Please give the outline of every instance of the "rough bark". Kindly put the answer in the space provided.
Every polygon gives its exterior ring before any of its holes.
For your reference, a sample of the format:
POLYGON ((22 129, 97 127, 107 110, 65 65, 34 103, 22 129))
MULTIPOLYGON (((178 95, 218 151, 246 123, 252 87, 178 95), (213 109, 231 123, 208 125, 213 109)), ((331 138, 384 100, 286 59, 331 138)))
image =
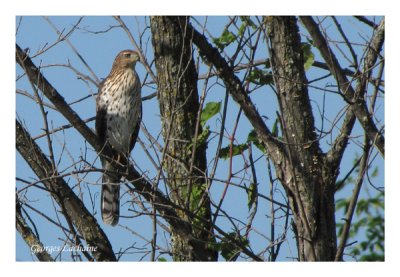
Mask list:
POLYGON ((201 134, 201 128, 198 124, 197 116, 199 108, 199 103, 197 87, 197 74, 192 54, 192 35, 188 29, 188 17, 151 17, 152 42, 154 50, 158 87, 158 97, 160 108, 165 146, 164 166, 168 177, 167 184, 171 190, 171 198, 177 206, 184 207, 190 211, 190 215, 179 210, 176 213, 185 220, 191 222, 193 236, 198 240, 194 244, 178 234, 172 228, 172 239, 174 260, 185 261, 204 261, 217 259, 217 252, 209 247, 213 241, 211 222, 211 212, 209 198, 205 190, 206 154, 204 145, 193 146, 196 141, 196 125, 198 129, 197 134, 201 134), (192 158, 193 148, 195 152, 192 158))
POLYGON ((45 249, 42 243, 33 231, 29 226, 26 221, 22 215, 21 208, 20 204, 17 201, 16 210, 16 228, 33 253, 35 254, 39 261, 54 261, 54 260, 51 256, 45 249))

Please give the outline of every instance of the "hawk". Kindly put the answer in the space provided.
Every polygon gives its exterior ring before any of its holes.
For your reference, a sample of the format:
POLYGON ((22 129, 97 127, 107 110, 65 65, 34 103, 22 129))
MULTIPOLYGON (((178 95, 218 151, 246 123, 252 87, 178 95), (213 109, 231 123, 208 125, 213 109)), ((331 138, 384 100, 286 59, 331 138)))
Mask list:
MULTIPOLYGON (((141 88, 139 77, 135 70, 135 65, 140 60, 140 56, 136 51, 128 50, 123 50, 116 57, 109 74, 100 85, 96 101, 96 121, 95 126, 97 135, 103 145, 107 143, 111 146, 118 158, 118 162, 127 167, 129 163, 129 155, 133 148, 137 139, 142 115, 141 88)), ((103 222, 114 226, 118 223, 119 217, 119 206, 121 174, 118 174, 109 161, 105 158, 101 158, 102 166, 105 171, 102 178, 101 203, 101 213, 103 222)))

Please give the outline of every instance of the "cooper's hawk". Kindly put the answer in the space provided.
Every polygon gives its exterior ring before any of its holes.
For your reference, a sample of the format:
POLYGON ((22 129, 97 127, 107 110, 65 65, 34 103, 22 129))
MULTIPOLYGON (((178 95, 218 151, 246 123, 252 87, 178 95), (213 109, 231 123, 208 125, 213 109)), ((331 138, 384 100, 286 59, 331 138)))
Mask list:
MULTIPOLYGON (((135 70, 136 62, 140 60, 139 54, 135 51, 129 50, 124 50, 117 55, 114 62, 110 73, 100 86, 96 102, 96 131, 99 138, 103 144, 109 143, 118 157, 118 161, 124 165, 128 166, 129 160, 129 155, 135 144, 137 138, 142 115, 141 86, 138 75, 135 70)), ((116 225, 119 219, 119 207, 120 189, 119 184, 121 180, 121 176, 107 159, 101 158, 102 165, 105 172, 102 178, 101 205, 101 212, 103 221, 107 224, 116 225)))

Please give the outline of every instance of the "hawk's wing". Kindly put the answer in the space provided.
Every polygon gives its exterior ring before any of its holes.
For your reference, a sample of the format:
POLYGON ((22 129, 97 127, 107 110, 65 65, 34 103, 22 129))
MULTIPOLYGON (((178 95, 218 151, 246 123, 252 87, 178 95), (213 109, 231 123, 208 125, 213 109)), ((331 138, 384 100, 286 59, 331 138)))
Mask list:
POLYGON ((96 101, 96 116, 95 127, 96 133, 102 144, 103 145, 104 145, 107 139, 106 137, 107 125, 106 112, 107 114, 107 107, 105 103, 102 99, 102 90, 104 82, 104 80, 100 85, 99 87, 98 94, 96 101))
POLYGON ((139 108, 139 114, 137 123, 135 128, 131 136, 129 152, 131 152, 134 147, 137 140, 138 135, 140 127, 140 125, 142 117, 142 103, 140 103, 139 108))

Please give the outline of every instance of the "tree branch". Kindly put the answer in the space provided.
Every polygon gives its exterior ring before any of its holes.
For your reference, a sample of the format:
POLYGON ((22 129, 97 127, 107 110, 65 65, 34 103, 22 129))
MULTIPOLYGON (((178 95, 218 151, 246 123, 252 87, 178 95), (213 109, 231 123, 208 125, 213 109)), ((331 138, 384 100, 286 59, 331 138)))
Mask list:
MULTIPOLYGON (((50 192, 52 196, 60 206, 65 208, 66 216, 70 218, 79 232, 84 238, 88 245, 95 247, 96 251, 91 251, 95 259, 99 261, 115 261, 116 259, 109 241, 107 237, 96 221, 73 191, 62 178, 55 178, 48 180, 42 182, 50 192)), ((44 179, 57 174, 53 168, 51 163, 24 127, 16 120, 16 146, 18 151, 39 178, 44 179)))
MULTIPOLYGON (((349 137, 354 126, 356 117, 354 112, 350 108, 346 114, 344 121, 340 130, 340 134, 338 136, 335 140, 332 147, 327 154, 327 161, 329 164, 326 168, 331 171, 330 177, 332 181, 336 180, 339 173, 339 166, 341 162, 343 155, 348 143, 349 137)), ((363 72, 358 79, 357 86, 355 91, 356 95, 363 95, 366 88, 367 83, 370 78, 371 72, 371 68, 373 68, 376 63, 379 53, 383 43, 384 37, 384 20, 379 25, 371 40, 370 44, 365 57, 363 72)))
POLYGON ((17 63, 21 66, 27 75, 31 83, 36 85, 43 93, 53 104, 56 108, 77 130, 95 149, 96 151, 100 151, 103 146, 97 139, 96 135, 94 133, 85 123, 78 115, 67 103, 64 99, 58 92, 47 80, 42 74, 39 69, 34 65, 32 61, 24 51, 16 43, 16 59, 17 63))
POLYGON ((362 22, 367 25, 373 28, 375 28, 378 26, 373 22, 369 20, 369 19, 364 16, 354 16, 354 18, 355 18, 361 22, 362 22))
POLYGON ((277 151, 283 154, 281 142, 279 142, 272 136, 270 131, 264 122, 250 98, 244 89, 240 80, 234 73, 233 69, 220 54, 218 50, 211 45, 207 40, 206 37, 193 28, 191 24, 189 24, 188 29, 193 35, 193 42, 198 48, 201 54, 206 61, 211 62, 214 66, 218 76, 222 79, 231 96, 241 107, 244 113, 256 131, 260 139, 267 147, 270 153, 277 151))
POLYGON ((350 229, 353 216, 358 200, 358 198, 362 185, 364 179, 365 173, 368 168, 368 162, 370 147, 370 143, 369 138, 365 135, 365 143, 363 151, 363 155, 360 164, 359 175, 354 188, 353 192, 346 215, 345 221, 342 234, 335 257, 335 261, 342 261, 343 257, 343 254, 349 234, 350 229))
MULTIPOLYGON (((299 17, 313 39, 315 45, 320 52, 331 72, 337 81, 340 88, 343 94, 344 99, 351 105, 351 109, 366 132, 368 136, 378 149, 382 156, 384 156, 384 136, 377 128, 368 109, 364 99, 365 90, 355 91, 347 79, 345 74, 333 52, 328 45, 327 41, 323 36, 318 26, 312 18, 313 17, 303 17, 299 17)), ((376 42, 374 38, 370 48, 374 50, 376 56, 380 52, 384 41, 384 20, 382 20, 375 35, 376 42)), ((361 82, 365 77, 367 81, 369 76, 371 69, 370 64, 366 62, 366 67, 364 67, 364 74, 361 75, 360 80, 361 82)), ((367 56, 366 61, 372 61, 373 55, 371 52, 371 60, 367 56)))
POLYGON ((54 260, 48 252, 47 252, 42 243, 29 226, 22 215, 20 203, 19 204, 18 199, 15 200, 17 200, 16 207, 16 228, 20 234, 31 250, 32 251, 30 252, 35 254, 39 261, 54 261, 54 260))

